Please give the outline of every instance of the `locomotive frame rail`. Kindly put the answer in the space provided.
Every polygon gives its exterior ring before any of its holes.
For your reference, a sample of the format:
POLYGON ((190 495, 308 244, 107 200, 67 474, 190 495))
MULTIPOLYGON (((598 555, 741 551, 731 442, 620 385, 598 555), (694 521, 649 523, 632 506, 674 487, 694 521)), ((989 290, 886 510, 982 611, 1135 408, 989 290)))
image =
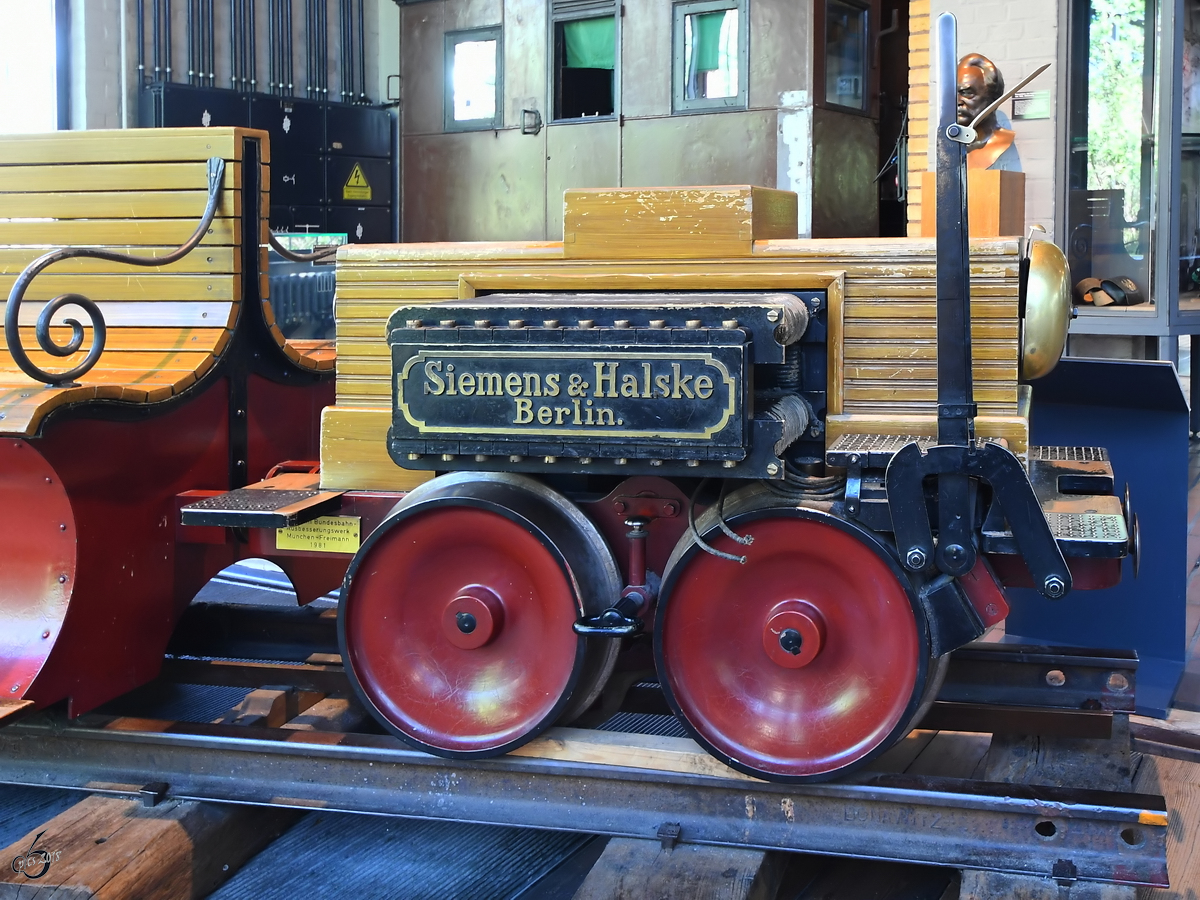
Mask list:
POLYGON ((1140 885, 1166 885, 1166 812, 1162 797, 903 775, 865 774, 845 783, 799 786, 772 784, 734 773, 695 774, 719 768, 689 740, 607 733, 601 736, 627 753, 625 766, 597 765, 571 755, 571 747, 601 734, 560 727, 514 755, 466 764, 411 751, 391 736, 306 732, 277 728, 196 724, 88 715, 70 725, 46 713, 0 730, 0 781, 138 796, 153 804, 163 796, 577 831, 631 837, 797 851, 988 870, 1042 878, 1140 885), (693 772, 680 762, 694 758, 702 761, 693 772))

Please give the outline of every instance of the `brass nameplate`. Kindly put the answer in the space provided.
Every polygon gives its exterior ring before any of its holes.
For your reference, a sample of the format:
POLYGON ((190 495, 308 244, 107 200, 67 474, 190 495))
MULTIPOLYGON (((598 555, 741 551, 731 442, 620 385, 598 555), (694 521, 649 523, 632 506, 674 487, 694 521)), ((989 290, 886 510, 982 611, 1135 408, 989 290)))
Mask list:
POLYGON ((276 530, 276 548, 280 549, 352 554, 358 551, 361 541, 361 525, 359 517, 349 516, 322 516, 302 524, 276 530))
POLYGON ((510 347, 395 346, 394 350, 395 436, 474 435, 513 440, 541 439, 624 440, 659 443, 676 441, 741 442, 741 346, 727 346, 708 349, 652 347, 613 351, 601 347, 568 349, 551 345, 515 344, 510 347))

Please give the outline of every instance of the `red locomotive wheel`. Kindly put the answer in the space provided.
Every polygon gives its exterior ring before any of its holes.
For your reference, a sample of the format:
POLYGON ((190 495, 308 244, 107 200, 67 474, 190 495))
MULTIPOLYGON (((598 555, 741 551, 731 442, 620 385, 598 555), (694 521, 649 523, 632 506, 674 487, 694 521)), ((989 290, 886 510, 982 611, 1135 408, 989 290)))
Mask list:
POLYGON ((907 732, 924 694, 929 664, 924 622, 904 575, 869 536, 835 517, 790 506, 727 516, 739 532, 753 535, 753 543, 742 548, 724 536, 707 539, 716 548, 748 557, 744 566, 706 553, 686 535, 667 570, 655 646, 661 677, 672 705, 711 752, 741 771, 776 780, 823 781, 865 761, 907 732))
POLYGON ((343 595, 339 621, 344 656, 360 694, 384 725, 419 748, 450 757, 502 754, 524 742, 599 691, 612 666, 617 644, 579 638, 571 627, 583 610, 579 585, 587 576, 616 592, 615 563, 598 578, 592 568, 604 568, 603 543, 582 555, 571 539, 577 521, 557 518, 558 508, 510 477, 500 482, 483 482, 483 490, 470 490, 470 479, 444 476, 457 483, 458 491, 428 490, 411 495, 416 501, 400 505, 362 550, 352 566, 343 595))

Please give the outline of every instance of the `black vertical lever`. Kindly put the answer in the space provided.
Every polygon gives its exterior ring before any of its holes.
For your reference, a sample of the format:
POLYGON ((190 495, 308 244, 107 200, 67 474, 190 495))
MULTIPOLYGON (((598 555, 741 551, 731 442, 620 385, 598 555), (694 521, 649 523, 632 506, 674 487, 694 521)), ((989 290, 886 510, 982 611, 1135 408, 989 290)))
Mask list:
POLYGON ((936 140, 936 247, 937 251, 936 296, 938 383, 938 443, 944 445, 969 446, 973 443, 976 408, 973 397, 969 275, 970 271, 966 171, 966 145, 958 141, 957 104, 956 19, 949 13, 940 15, 937 22, 936 62, 938 124, 936 140))
MULTIPOLYGON (((973 395, 971 337, 969 231, 966 183, 966 145, 954 139, 957 135, 957 56, 956 18, 945 13, 937 18, 937 81, 936 190, 937 246, 936 301, 938 368, 938 444, 974 449, 974 420, 977 410, 973 395)), ((977 553, 973 541, 975 487, 966 473, 946 473, 938 478, 939 539, 935 560, 938 570, 959 577, 974 567, 977 553)))
MULTIPOLYGON (((975 131, 957 122, 957 47, 955 18, 946 12, 937 19, 935 59, 937 125, 936 156, 937 277, 936 292, 938 371, 938 444, 923 452, 917 442, 904 446, 891 458, 886 475, 887 495, 901 562, 910 571, 930 574, 931 565, 944 576, 965 576, 976 564, 974 506, 978 482, 990 484, 1040 593, 1054 600, 1070 591, 1071 576, 1020 460, 1000 444, 975 442, 974 425, 977 409, 973 398, 969 278, 970 270, 966 180, 966 153, 975 131), (922 482, 928 477, 936 477, 938 494, 938 539, 935 546, 922 482)), ((952 614, 934 609, 933 613, 951 621, 952 614)))

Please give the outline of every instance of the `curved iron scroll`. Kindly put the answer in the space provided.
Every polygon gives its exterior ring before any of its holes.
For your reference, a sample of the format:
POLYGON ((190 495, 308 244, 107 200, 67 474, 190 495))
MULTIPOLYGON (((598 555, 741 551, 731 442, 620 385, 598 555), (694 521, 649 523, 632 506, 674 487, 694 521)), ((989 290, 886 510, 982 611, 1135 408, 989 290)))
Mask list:
POLYGON ((64 320, 72 329, 72 336, 65 345, 56 345, 50 334, 51 321, 55 313, 64 306, 77 305, 89 315, 93 332, 93 342, 86 357, 78 366, 60 373, 47 372, 32 362, 22 346, 19 330, 19 310, 26 291, 35 277, 53 263, 69 258, 92 258, 144 267, 162 266, 181 260, 202 241, 215 216, 225 171, 225 160, 213 157, 208 160, 208 201, 202 218, 192 236, 178 248, 163 256, 146 257, 123 254, 99 248, 66 248, 49 252, 29 264, 16 280, 10 292, 5 312, 4 332, 9 352, 24 373, 35 380, 55 386, 70 386, 95 365, 103 351, 106 338, 106 326, 100 309, 96 303, 79 294, 71 293, 58 296, 48 302, 39 315, 35 330, 38 345, 48 354, 58 357, 70 356, 81 347, 84 337, 83 325, 72 317, 64 320))
POLYGON ((322 260, 336 254, 338 246, 326 247, 311 253, 298 253, 283 246, 277 239, 276 235, 269 231, 269 246, 287 260, 295 262, 314 262, 322 260))

